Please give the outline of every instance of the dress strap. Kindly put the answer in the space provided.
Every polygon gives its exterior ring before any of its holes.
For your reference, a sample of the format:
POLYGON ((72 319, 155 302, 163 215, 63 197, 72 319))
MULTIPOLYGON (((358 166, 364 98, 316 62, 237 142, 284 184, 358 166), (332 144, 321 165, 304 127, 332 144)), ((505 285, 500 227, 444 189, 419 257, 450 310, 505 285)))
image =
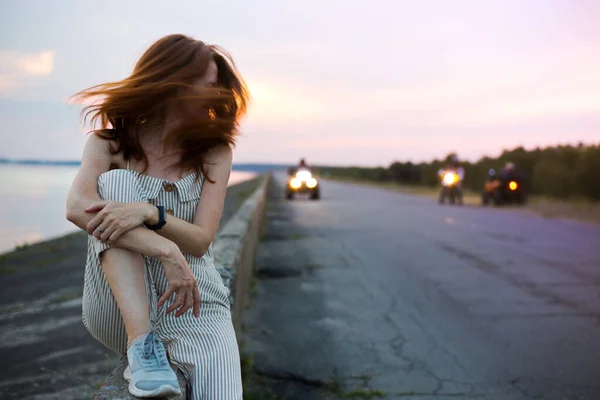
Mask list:
POLYGON ((130 161, 128 158, 126 165, 126 169, 129 170, 130 170, 130 161))

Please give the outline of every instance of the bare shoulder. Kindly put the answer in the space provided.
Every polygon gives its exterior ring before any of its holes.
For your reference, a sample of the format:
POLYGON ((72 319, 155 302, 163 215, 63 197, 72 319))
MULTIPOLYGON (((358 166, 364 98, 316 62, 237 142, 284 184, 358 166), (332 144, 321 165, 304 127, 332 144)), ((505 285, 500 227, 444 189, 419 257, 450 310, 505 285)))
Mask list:
POLYGON ((110 142, 92 133, 88 138, 85 144, 81 161, 81 165, 75 177, 71 187, 69 196, 77 195, 89 198, 93 198, 97 196, 97 182, 102 173, 108 171, 113 163, 113 155, 111 152, 110 142))
POLYGON ((215 147, 208 152, 206 156, 206 160, 210 166, 211 164, 215 166, 218 165, 227 165, 231 166, 233 155, 233 151, 230 145, 221 145, 216 147, 215 147))
POLYGON ((231 173, 232 165, 232 155, 233 151, 229 145, 224 145, 213 148, 206 156, 205 161, 207 176, 213 181, 223 188, 226 188, 231 173))
POLYGON ((86 141, 85 148, 105 155, 112 154, 113 151, 118 148, 118 143, 112 140, 105 139, 97 135, 92 133, 93 134, 89 134, 88 140, 86 141))
POLYGON ((104 139, 95 134, 90 134, 84 148, 82 162, 90 161, 103 164, 108 164, 109 166, 116 165, 123 168, 124 162, 121 152, 115 153, 118 148, 118 143, 113 140, 104 139))

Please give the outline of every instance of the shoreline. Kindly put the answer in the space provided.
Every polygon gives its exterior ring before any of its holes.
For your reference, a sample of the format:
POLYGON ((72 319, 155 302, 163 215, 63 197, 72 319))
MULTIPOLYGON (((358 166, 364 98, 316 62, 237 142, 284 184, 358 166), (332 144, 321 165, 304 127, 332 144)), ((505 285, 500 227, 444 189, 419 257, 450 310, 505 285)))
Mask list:
MULTIPOLYGON (((0 265, 2 257, 16 251, 21 251, 30 247, 44 243, 59 240, 66 236, 81 232, 76 226, 69 223, 72 229, 68 230, 59 229, 58 233, 47 234, 42 236, 40 240, 32 239, 34 240, 27 239, 26 236, 37 236, 23 234, 21 239, 18 239, 19 235, 17 235, 17 239, 12 239, 12 247, 9 247, 8 241, 2 241, 0 248, 0 265)), ((258 178, 261 174, 251 171, 236 171, 237 175, 231 177, 228 193, 231 189, 235 192, 241 190, 233 188, 238 185, 242 185, 246 182, 252 181, 258 178)), ((227 199, 226 201, 221 222, 223 222, 224 218, 228 218, 232 213, 227 210, 228 204, 227 199)), ((61 168, 63 166, 57 166, 57 168, 61 168)))
MULTIPOLYGON (((223 211, 219 227, 220 230, 225 223, 235 212, 243 202, 244 198, 249 196, 258 185, 261 175, 256 175, 255 177, 244 181, 232 184, 228 188, 223 211)), ((26 242, 16 246, 12 249, 0 253, 0 276, 3 276, 2 268, 3 262, 5 257, 9 257, 15 253, 19 253, 37 246, 51 245, 56 242, 59 243, 73 235, 82 234, 86 234, 74 226, 72 231, 50 237, 43 240, 31 243, 26 242)))

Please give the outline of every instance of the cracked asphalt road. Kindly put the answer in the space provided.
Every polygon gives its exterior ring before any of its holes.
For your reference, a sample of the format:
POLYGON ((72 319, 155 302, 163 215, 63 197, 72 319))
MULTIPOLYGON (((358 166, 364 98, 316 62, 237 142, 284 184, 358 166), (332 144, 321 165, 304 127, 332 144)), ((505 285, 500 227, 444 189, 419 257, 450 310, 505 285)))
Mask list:
POLYGON ((263 242, 257 256, 257 286, 245 319, 244 351, 253 354, 254 370, 280 398, 304 400, 384 395, 386 399, 455 399, 460 398, 505 399, 600 399, 600 227, 571 221, 553 220, 509 210, 439 206, 433 200, 375 188, 328 181, 323 183, 321 202, 299 199, 289 202, 282 198, 283 176, 276 176, 272 185, 263 242))

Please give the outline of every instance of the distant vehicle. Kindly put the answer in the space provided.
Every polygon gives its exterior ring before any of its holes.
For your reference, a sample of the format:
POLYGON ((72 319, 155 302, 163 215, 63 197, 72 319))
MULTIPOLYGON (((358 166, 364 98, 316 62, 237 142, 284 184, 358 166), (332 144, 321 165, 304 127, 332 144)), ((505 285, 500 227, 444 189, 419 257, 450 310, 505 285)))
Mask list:
POLYGON ((439 171, 438 172, 439 177, 440 175, 442 187, 440 192, 439 201, 440 204, 444 204, 447 197, 449 204, 453 204, 457 203, 461 205, 463 204, 462 182, 464 174, 462 168, 447 168, 439 171))
POLYGON ((314 177, 309 169, 304 167, 288 169, 289 175, 285 191, 286 199, 290 200, 293 199, 296 194, 309 194, 311 200, 316 200, 320 199, 320 186, 318 180, 314 177))
POLYGON ((514 171, 514 165, 510 163, 505 168, 499 175, 493 168, 488 171, 488 176, 484 184, 482 196, 482 203, 484 206, 492 203, 495 205, 519 204, 520 205, 525 204, 527 200, 526 185, 526 181, 522 175, 514 171))

